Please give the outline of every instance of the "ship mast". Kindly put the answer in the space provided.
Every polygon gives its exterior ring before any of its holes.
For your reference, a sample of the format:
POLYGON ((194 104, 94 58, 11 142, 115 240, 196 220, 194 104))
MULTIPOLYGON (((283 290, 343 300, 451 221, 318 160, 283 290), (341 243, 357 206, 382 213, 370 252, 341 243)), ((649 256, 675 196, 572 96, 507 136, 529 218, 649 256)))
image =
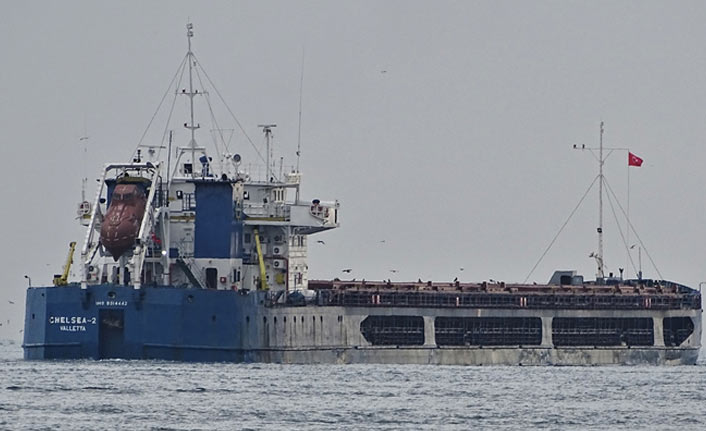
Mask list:
MULTIPOLYGON (((603 146, 604 122, 601 121, 600 125, 599 148, 584 146, 586 145, 577 146, 575 143, 573 147, 576 150, 589 150, 598 161, 599 165, 599 173, 595 181, 598 181, 599 187, 599 216, 597 232, 598 236, 598 248, 597 252, 591 252, 590 257, 596 259, 597 269, 596 279, 605 279, 603 247, 603 193, 605 178, 603 170, 606 159, 615 151, 629 151, 628 148, 609 147, 607 148, 603 146), (598 158, 593 152, 598 149, 598 158), (607 154, 604 157, 604 150, 608 150, 607 154)), ((592 183, 586 193, 588 193, 593 185, 592 183)))
POLYGON ((596 261, 598 266, 597 279, 604 279, 603 250, 603 184, 604 180, 603 173, 603 166, 605 161, 603 157, 603 142, 604 124, 601 120, 600 127, 599 160, 599 225, 597 229, 598 237, 598 252, 596 257, 596 261))
POLYGON ((262 128, 265 135, 266 141, 266 182, 271 182, 271 169, 270 165, 271 153, 271 146, 272 128, 276 127, 276 124, 262 124, 257 126, 262 128))
MULTIPOLYGON (((195 130, 201 126, 194 123, 194 96, 199 93, 193 91, 193 73, 194 57, 191 46, 191 39, 194 35, 193 30, 193 23, 187 23, 187 33, 188 47, 187 58, 189 69, 189 90, 188 94, 190 101, 190 123, 183 126, 191 131, 190 147, 192 155, 190 161, 195 168, 196 160, 195 156, 196 152, 195 130)), ((192 167, 191 175, 194 176, 195 169, 192 167)))

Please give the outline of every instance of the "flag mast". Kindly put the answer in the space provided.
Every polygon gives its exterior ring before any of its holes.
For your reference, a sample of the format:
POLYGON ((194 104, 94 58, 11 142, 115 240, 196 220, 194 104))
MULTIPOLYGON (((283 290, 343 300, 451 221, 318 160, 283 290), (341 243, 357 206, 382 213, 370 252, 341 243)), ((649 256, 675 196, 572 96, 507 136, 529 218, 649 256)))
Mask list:
POLYGON ((603 250, 603 181, 604 183, 603 170, 604 161, 603 154, 603 142, 604 124, 601 120, 600 127, 599 164, 599 227, 597 228, 598 238, 598 253, 596 257, 597 264, 598 266, 597 279, 604 279, 603 250))
POLYGON ((589 150, 598 161, 599 165, 599 174, 597 178, 599 186, 599 218, 597 231, 598 235, 598 248, 597 252, 593 252, 588 256, 596 260, 597 268, 596 278, 599 280, 605 278, 603 248, 603 191, 605 178, 603 172, 605 160, 616 150, 623 151, 628 151, 629 157, 632 157, 628 148, 615 148, 611 147, 607 148, 603 147, 604 122, 600 121, 599 147, 586 147, 585 145, 577 146, 575 143, 573 148, 577 150, 589 150), (606 156, 604 158, 604 150, 609 150, 606 156), (595 150, 598 150, 598 157, 596 157, 595 150))

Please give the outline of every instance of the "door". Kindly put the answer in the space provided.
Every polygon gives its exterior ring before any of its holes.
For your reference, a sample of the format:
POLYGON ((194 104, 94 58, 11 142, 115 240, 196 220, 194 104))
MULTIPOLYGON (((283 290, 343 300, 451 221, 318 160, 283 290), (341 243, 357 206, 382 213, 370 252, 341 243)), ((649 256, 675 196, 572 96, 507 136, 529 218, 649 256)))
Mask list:
POLYGON ((120 309, 103 309, 99 311, 100 324, 99 331, 99 353, 100 359, 115 358, 124 358, 126 354, 124 343, 124 310, 120 309))
POLYGON ((207 288, 212 289, 216 289, 217 287, 217 274, 218 272, 216 268, 207 268, 206 271, 206 280, 207 288))

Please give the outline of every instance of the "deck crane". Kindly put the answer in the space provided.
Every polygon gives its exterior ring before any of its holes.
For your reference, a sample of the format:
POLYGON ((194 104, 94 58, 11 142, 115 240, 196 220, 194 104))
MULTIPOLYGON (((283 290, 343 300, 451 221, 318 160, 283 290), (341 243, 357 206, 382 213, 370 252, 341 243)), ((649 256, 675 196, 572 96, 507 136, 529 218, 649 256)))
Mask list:
POLYGON ((66 286, 68 283, 68 278, 71 266, 73 262, 73 257, 75 250, 76 246, 76 242, 72 241, 69 245, 69 250, 66 262, 63 268, 63 274, 54 274, 53 282, 54 286, 66 286))

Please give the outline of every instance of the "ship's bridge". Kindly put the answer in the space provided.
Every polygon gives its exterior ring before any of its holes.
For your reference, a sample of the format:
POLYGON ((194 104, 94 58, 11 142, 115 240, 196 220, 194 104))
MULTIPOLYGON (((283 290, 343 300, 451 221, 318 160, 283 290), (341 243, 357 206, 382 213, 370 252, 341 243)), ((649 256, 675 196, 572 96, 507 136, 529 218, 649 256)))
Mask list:
POLYGON ((287 201, 287 189, 298 189, 299 184, 280 182, 276 183, 258 182, 250 182, 245 184, 242 194, 242 208, 244 224, 252 226, 288 226, 297 227, 300 234, 311 234, 339 227, 338 213, 340 206, 339 201, 322 201, 318 199, 314 199, 310 202, 296 200, 287 201))

